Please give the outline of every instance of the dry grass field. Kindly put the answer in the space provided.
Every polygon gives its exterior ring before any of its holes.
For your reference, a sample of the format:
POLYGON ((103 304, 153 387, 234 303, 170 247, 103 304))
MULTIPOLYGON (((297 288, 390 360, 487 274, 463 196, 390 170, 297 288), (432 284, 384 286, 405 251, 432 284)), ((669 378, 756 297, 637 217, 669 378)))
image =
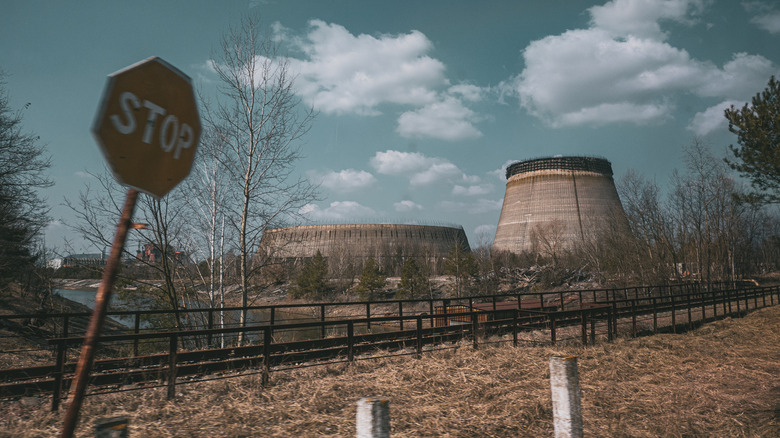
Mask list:
MULTIPOLYGON (((128 415, 132 437, 280 437, 355 436, 355 401, 362 396, 381 395, 390 399, 392 437, 526 437, 553 436, 548 364, 549 357, 556 354, 578 354, 585 434, 594 437, 780 437, 780 306, 755 311, 741 319, 721 319, 684 334, 664 334, 584 347, 580 345, 514 348, 509 345, 485 345, 476 350, 467 345, 426 354, 419 360, 409 356, 362 361, 272 373, 269 387, 261 388, 258 375, 177 386, 177 399, 166 402, 164 388, 88 397, 83 407, 77 436, 94 436, 93 423, 99 417, 128 415)), ((56 437, 64 413, 49 413, 48 399, 0 402, 0 437, 56 437)))

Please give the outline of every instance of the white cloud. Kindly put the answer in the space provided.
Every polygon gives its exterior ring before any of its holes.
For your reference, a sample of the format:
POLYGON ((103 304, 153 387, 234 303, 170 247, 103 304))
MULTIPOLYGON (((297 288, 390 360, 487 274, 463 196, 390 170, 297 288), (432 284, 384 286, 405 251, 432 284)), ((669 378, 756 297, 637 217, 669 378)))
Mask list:
POLYGON ((376 216, 376 211, 370 208, 353 201, 334 201, 327 208, 322 209, 315 204, 307 204, 299 210, 299 213, 310 220, 322 222, 331 221, 343 221, 347 220, 351 221, 376 216))
POLYGON ((465 212, 471 214, 479 214, 491 211, 500 211, 503 204, 503 199, 496 200, 480 199, 474 202, 466 202, 444 201, 440 202, 438 205, 441 210, 449 212, 465 212))
POLYGON ((403 152, 392 150, 388 150, 384 152, 378 151, 370 161, 370 165, 380 174, 399 175, 407 174, 417 172, 427 168, 436 163, 438 159, 426 157, 422 154, 414 152, 403 152))
POLYGON ((776 10, 775 6, 766 2, 756 1, 751 1, 742 3, 747 12, 755 14, 751 19, 751 23, 755 24, 758 27, 772 34, 780 33, 780 11, 776 10))
POLYGON ((452 96, 448 96, 443 99, 429 104, 419 109, 405 112, 399 117, 397 131, 402 137, 409 138, 427 137, 450 141, 479 138, 483 134, 472 125, 478 118, 474 112, 468 108, 458 99, 452 96))
POLYGON ((703 136, 719 129, 725 130, 728 126, 728 122, 724 116, 724 110, 733 105, 740 108, 746 102, 734 101, 723 101, 717 105, 711 107, 702 112, 696 114, 687 129, 691 131, 696 135, 703 136))
POLYGON ((423 206, 414 202, 410 200, 403 200, 393 204, 396 212, 405 212, 418 211, 423 210, 423 206))
POLYGON ((448 92, 452 95, 459 95, 464 99, 470 101, 477 101, 481 100, 483 95, 485 91, 483 88, 470 84, 459 84, 449 88, 448 92))
POLYGON ((332 171, 326 174, 322 178, 321 185, 330 190, 338 192, 353 192, 373 185, 378 180, 370 173, 365 171, 352 169, 346 169, 338 172, 332 171))
POLYGON ((300 58, 287 58, 291 70, 296 76, 296 91, 306 102, 324 113, 351 113, 363 115, 381 115, 379 106, 387 103, 414 107, 403 113, 398 122, 398 132, 405 137, 424 137, 452 141, 480 137, 482 133, 472 125, 480 119, 463 104, 463 100, 476 101, 481 99, 482 89, 469 83, 452 86, 444 74, 445 64, 427 55, 433 48, 431 41, 421 32, 413 30, 408 33, 394 35, 384 34, 375 36, 364 34, 354 35, 343 26, 318 20, 310 20, 308 34, 302 37, 294 36, 291 31, 276 23, 273 27, 276 40, 285 40, 302 53, 300 58))
POLYGON ((453 187, 452 194, 456 196, 481 196, 490 193, 494 190, 494 186, 492 184, 486 183, 484 184, 472 185, 467 187, 459 185, 456 185, 453 187))
POLYGON ((489 174, 493 175, 503 182, 506 182, 506 171, 509 166, 521 160, 510 160, 505 161, 505 163, 498 169, 488 172, 489 174))
POLYGON ((780 10, 766 15, 753 17, 750 21, 755 24, 760 28, 772 34, 780 33, 780 10))
POLYGON ((462 178, 463 173, 459 168, 452 163, 448 162, 441 162, 432 165, 427 169, 412 176, 409 183, 413 186, 429 185, 437 182, 455 180, 462 178))
POLYGON ((454 164, 443 158, 426 156, 415 152, 403 152, 392 150, 378 151, 370 161, 370 165, 380 174, 396 175, 408 177, 411 186, 423 186, 439 183, 462 184, 475 184, 480 182, 480 177, 466 174, 454 164))
POLYGON ((509 82, 501 84, 505 90, 508 86, 519 97, 521 105, 530 113, 554 127, 617 123, 649 124, 662 123, 671 117, 677 96, 688 94, 726 99, 745 98, 747 90, 758 90, 777 69, 769 60, 759 55, 737 54, 721 68, 710 62, 693 59, 687 51, 670 45, 660 27, 664 19, 691 24, 706 3, 699 1, 670 0, 653 2, 646 0, 616 0, 605 5, 591 8, 591 28, 571 30, 531 42, 524 50, 525 69, 509 82))
POLYGON ((320 20, 311 20, 307 37, 293 40, 306 55, 306 59, 289 58, 291 70, 297 74, 296 86, 306 102, 327 113, 351 112, 361 114, 378 114, 377 106, 384 102, 400 104, 423 105, 436 100, 436 88, 445 83, 444 66, 441 62, 426 55, 432 48, 432 44, 425 35, 418 31, 412 31, 407 34, 373 36, 364 34, 354 35, 341 25, 326 23, 320 20))
POLYGON ((626 36, 630 35, 647 38, 663 39, 668 35, 660 29, 659 20, 670 20, 687 24, 693 21, 692 17, 701 12, 704 6, 704 0, 615 0, 600 6, 594 6, 589 9, 592 26, 606 30, 616 36, 626 36))
POLYGON ((467 175, 455 165, 443 158, 425 156, 417 152, 403 152, 391 150, 377 152, 370 161, 371 166, 379 173, 387 175, 395 175, 408 177, 410 186, 423 186, 438 183, 465 184, 475 184, 480 182, 480 177, 472 175, 467 175))
POLYGON ((483 242, 477 242, 477 244, 490 244, 493 240, 496 230, 497 226, 494 224, 484 224, 477 226, 474 230, 474 234, 481 240, 486 240, 483 242))

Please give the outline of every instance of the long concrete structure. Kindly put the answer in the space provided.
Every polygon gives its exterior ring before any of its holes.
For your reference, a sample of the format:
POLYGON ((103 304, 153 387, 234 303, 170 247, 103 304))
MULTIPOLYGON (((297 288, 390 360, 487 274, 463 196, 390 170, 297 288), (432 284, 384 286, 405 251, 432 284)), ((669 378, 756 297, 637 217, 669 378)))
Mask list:
POLYGON ((595 238, 609 225, 628 226, 614 183, 611 164, 607 159, 588 157, 550 157, 517 162, 509 166, 506 171, 507 182, 505 196, 493 246, 493 251, 500 251, 540 253, 547 249, 571 249, 587 239, 595 238))
POLYGON ((278 228, 266 230, 262 237, 259 248, 259 253, 264 256, 279 259, 304 259, 312 257, 319 251, 325 257, 337 256, 364 259, 371 257, 378 259, 399 255, 403 257, 434 257, 439 258, 445 256, 452 246, 459 242, 464 248, 469 249, 467 237, 462 227, 401 224, 331 224, 329 225, 310 225, 278 228))

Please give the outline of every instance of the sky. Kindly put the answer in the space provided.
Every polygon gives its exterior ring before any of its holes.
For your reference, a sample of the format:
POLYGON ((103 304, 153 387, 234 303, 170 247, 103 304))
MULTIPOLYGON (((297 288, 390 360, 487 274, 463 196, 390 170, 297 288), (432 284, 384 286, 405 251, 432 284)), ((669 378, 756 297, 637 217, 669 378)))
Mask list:
POLYGON ((66 227, 75 217, 63 204, 65 199, 76 199, 94 173, 104 171, 104 159, 89 131, 108 75, 148 57, 159 56, 193 78, 194 86, 209 93, 218 83, 210 62, 223 34, 248 14, 258 15, 296 77, 295 91, 303 107, 312 107, 319 113, 303 142, 295 172, 320 185, 321 200, 305 206, 302 212, 315 223, 374 222, 448 224, 462 225, 473 247, 493 241, 505 189, 504 168, 514 161, 558 155, 601 156, 611 161, 617 182, 630 169, 664 185, 674 169, 683 169, 682 148, 696 136, 706 142, 715 156, 723 157, 737 138, 729 132, 722 111, 730 105, 741 106, 766 87, 771 75, 780 75, 780 5, 773 1, 691 0, 536 1, 387 0, 93 1, 5 0, 0 18, 0 62, 12 106, 23 111, 25 129, 38 135, 53 160, 50 175, 54 185, 42 192, 53 218, 46 230, 46 245, 62 251, 96 252, 66 227))

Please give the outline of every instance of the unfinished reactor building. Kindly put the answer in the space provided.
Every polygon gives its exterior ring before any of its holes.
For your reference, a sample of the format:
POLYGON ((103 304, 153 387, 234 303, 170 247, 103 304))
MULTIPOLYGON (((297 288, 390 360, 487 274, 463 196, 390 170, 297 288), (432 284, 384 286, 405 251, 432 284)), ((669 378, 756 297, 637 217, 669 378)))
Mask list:
POLYGON ((354 261, 356 265, 360 265, 371 256, 381 263, 389 257, 402 258, 415 257, 421 260, 441 260, 455 244, 460 244, 465 250, 471 250, 463 227, 403 224, 330 224, 328 225, 306 225, 269 229, 264 232, 259 247, 259 255, 281 261, 295 262, 313 257, 318 251, 331 262, 345 259, 354 261))
POLYGON ((628 227, 625 215, 615 187, 611 164, 607 159, 590 157, 550 157, 517 162, 509 166, 506 171, 507 182, 505 195, 493 245, 493 251, 499 251, 539 253, 554 247, 561 250, 570 250, 581 242, 595 238, 608 226, 628 227))

